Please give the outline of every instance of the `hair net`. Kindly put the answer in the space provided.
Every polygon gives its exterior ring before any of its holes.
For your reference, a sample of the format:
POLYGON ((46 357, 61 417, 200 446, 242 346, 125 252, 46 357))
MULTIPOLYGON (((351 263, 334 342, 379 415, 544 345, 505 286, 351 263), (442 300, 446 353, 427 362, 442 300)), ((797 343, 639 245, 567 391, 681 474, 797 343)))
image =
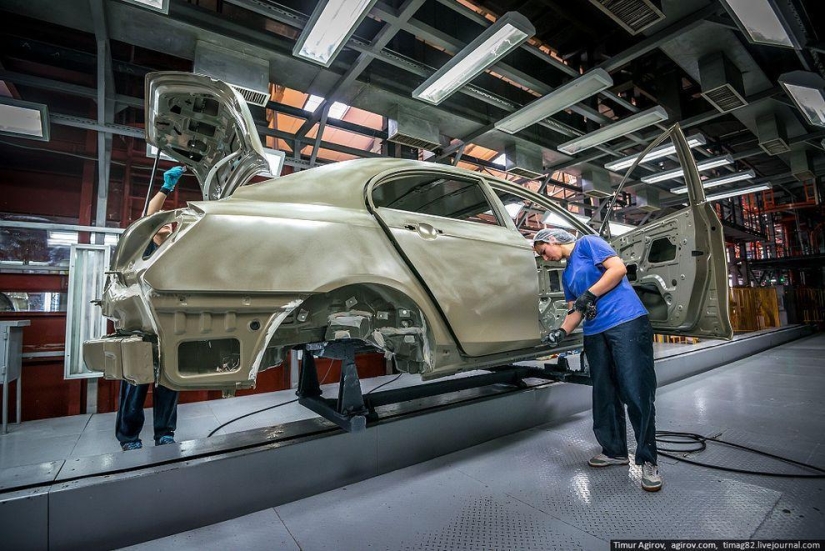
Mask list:
POLYGON ((533 241, 534 244, 539 242, 563 244, 572 243, 575 241, 575 237, 570 233, 562 229, 556 228, 546 228, 538 231, 535 235, 533 241))

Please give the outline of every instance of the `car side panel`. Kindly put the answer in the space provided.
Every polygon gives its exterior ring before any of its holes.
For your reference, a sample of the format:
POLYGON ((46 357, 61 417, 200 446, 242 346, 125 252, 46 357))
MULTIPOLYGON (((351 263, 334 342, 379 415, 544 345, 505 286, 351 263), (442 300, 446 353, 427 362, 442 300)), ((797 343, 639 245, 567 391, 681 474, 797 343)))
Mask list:
POLYGON ((154 256, 135 267, 141 274, 139 287, 151 309, 159 342, 162 371, 161 380, 173 388, 223 388, 238 380, 254 379, 260 354, 281 322, 310 296, 357 284, 372 284, 390 287, 408 296, 421 309, 432 337, 433 368, 440 364, 454 366, 462 362, 452 339, 426 294, 371 215, 363 211, 302 205, 258 205, 258 215, 241 215, 246 206, 228 205, 226 215, 213 208, 173 241, 165 243, 154 256), (177 369, 180 343, 225 338, 239 339, 242 372, 210 372, 187 377, 177 369))
POLYGON ((443 311, 464 352, 471 357, 539 345, 540 338, 538 319, 536 264, 529 243, 519 233, 508 228, 386 208, 377 208, 376 213, 387 225, 400 248, 415 267, 443 311), (421 226, 432 228, 435 232, 418 231, 421 226))

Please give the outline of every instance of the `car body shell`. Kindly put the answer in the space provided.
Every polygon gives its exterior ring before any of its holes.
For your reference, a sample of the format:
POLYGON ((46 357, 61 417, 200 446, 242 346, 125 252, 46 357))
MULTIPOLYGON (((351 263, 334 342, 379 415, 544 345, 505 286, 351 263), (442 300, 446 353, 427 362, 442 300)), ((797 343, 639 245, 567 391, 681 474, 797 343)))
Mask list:
MULTIPOLYGON (((89 368, 136 383, 157 382, 171 389, 220 389, 228 392, 253 386, 259 371, 282 364, 288 350, 305 346, 322 353, 325 342, 351 341, 392 356, 398 369, 430 378, 542 356, 551 351, 540 338, 561 324, 568 308, 559 284, 564 265, 538 259, 506 211, 504 202, 514 200, 555 212, 581 234, 596 233, 552 200, 510 182, 446 165, 409 160, 383 158, 348 161, 321 166, 253 185, 224 181, 220 188, 236 190, 224 199, 190 203, 189 207, 145 217, 128 227, 116 250, 102 305, 104 315, 115 321, 116 334, 85 344, 84 355, 89 368), (147 259, 142 254, 158 228, 172 221, 176 226, 170 237, 147 259), (471 219, 456 217, 454 207, 472 191, 471 219), (389 202, 383 198, 393 187, 410 190, 389 202), (426 211, 440 200, 450 216, 426 211), (441 183, 456 191, 437 196, 441 183)), ((632 268, 633 284, 650 312, 657 332, 723 338, 732 336, 727 313, 727 286, 721 225, 705 199, 688 147, 678 127, 672 136, 687 167, 691 206, 610 241, 620 258, 632 268)), ((560 350, 581 347, 580 331, 567 337, 560 350)), ((175 152, 184 163, 186 154, 179 146, 175 152)), ((209 175, 205 167, 194 172, 209 175)))

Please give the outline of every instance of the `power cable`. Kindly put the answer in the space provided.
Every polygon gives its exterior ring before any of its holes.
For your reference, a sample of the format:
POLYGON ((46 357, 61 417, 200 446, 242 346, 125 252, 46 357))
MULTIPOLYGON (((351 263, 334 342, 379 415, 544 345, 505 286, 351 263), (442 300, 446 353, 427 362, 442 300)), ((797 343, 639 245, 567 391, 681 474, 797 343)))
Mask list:
MULTIPOLYGON (((271 406, 239 416, 221 425, 210 432, 207 437, 208 438, 212 436, 218 431, 230 424, 242 419, 248 417, 286 405, 294 403, 298 401, 298 399, 294 399, 289 401, 271 406)), ((400 373, 399 375, 392 379, 383 383, 364 394, 365 396, 370 394, 381 388, 398 380, 405 373, 400 373)), ((328 369, 320 381, 324 381, 332 369, 333 363, 331 363, 328 369)))
POLYGON ((659 447, 658 454, 675 460, 711 469, 737 473, 783 478, 795 478, 818 479, 825 478, 825 469, 745 446, 713 437, 706 437, 695 433, 668 431, 656 431, 656 441, 668 444, 689 445, 693 447, 676 449, 659 447), (757 471, 708 464, 695 461, 668 452, 675 452, 681 454, 699 452, 706 450, 708 441, 730 446, 787 463, 806 469, 816 471, 821 474, 794 474, 757 471))
POLYGON ((398 380, 405 373, 400 373, 400 374, 396 376, 396 377, 389 381, 387 381, 376 387, 372 389, 365 394, 365 396, 370 394, 381 388, 398 380))
MULTIPOLYGON (((292 400, 271 406, 245 414, 230 420, 211 431, 208 435, 207 438, 211 437, 218 431, 230 424, 242 419, 248 417, 289 404, 297 402, 299 399, 297 398, 292 400)), ((329 367, 325 374, 319 381, 323 381, 327 377, 331 370, 335 362, 331 362, 329 367)), ((304 354, 309 353, 305 351, 304 354)))

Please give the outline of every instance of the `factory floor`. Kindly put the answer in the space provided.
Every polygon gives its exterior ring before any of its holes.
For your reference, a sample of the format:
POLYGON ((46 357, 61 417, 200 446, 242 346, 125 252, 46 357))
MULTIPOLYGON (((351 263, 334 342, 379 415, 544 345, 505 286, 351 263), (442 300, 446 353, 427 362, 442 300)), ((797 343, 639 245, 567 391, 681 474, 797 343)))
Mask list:
MULTIPOLYGON (((133 549, 199 549, 363 550, 367 549, 486 550, 608 550, 613 539, 749 540, 754 539, 825 539, 825 479, 780 478, 712 470, 660 456, 664 487, 658 494, 641 491, 638 467, 588 468, 586 460, 600 451, 591 433, 589 413, 583 413, 341 488, 227 521, 138 545, 133 549)), ((656 400, 658 430, 691 432, 719 438, 825 468, 825 335, 820 332, 661 388, 656 400)), ((688 455, 694 461, 742 469, 794 474, 806 472, 796 467, 711 442, 705 451, 688 455)))
MULTIPOLYGON (((120 446, 114 435, 116 412, 96 414, 85 414, 24 422, 20 424, 9 424, 7 435, 0 435, 0 469, 55 461, 68 460, 120 452, 120 446)), ((178 442, 205 438, 218 427, 239 417, 277 404, 295 400, 295 390, 284 390, 263 394, 179 405, 177 429, 175 437, 178 442)), ((232 422, 214 433, 220 435, 318 417, 315 413, 296 403, 278 407, 232 422)), ((361 387, 365 393, 381 384, 390 382, 383 390, 422 383, 419 376, 406 374, 395 380, 396 375, 364 379, 361 387)), ((653 343, 657 360, 680 353, 719 345, 720 341, 707 340, 694 345, 653 343)), ((153 446, 152 409, 145 410, 145 423, 141 436, 145 446, 153 446)), ((337 392, 337 384, 323 385, 324 394, 332 398, 337 392)), ((467 372, 456 377, 470 376, 479 372, 467 372)))

